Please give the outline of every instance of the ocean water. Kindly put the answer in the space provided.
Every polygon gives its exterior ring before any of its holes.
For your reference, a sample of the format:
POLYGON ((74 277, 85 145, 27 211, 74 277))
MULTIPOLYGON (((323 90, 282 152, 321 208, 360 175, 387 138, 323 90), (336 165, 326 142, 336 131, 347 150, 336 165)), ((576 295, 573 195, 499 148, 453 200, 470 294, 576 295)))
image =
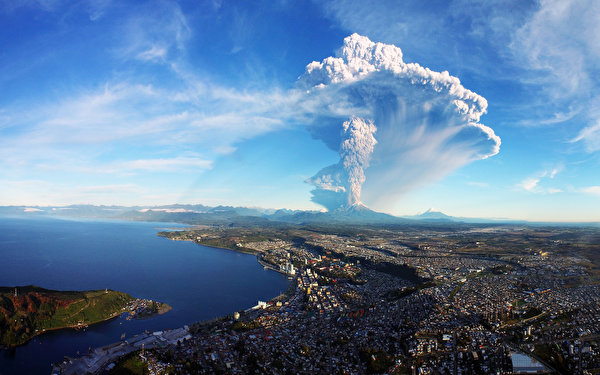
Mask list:
POLYGON ((262 268, 251 255, 202 246, 189 242, 173 241, 157 236, 157 231, 178 226, 166 223, 73 220, 46 218, 22 218, 0 217, 0 286, 37 285, 48 289, 67 290, 113 289, 125 292, 135 297, 152 299, 168 303, 174 309, 166 314, 143 320, 127 320, 120 318, 89 327, 86 331, 66 330, 48 333, 34 339, 27 344, 11 350, 0 350, 0 375, 17 374, 50 374, 52 363, 61 361, 64 357, 87 353, 88 349, 119 341, 123 333, 128 337, 146 330, 152 331, 175 328, 198 321, 214 318, 256 305, 257 301, 271 298, 286 290, 289 282, 283 275, 262 268))

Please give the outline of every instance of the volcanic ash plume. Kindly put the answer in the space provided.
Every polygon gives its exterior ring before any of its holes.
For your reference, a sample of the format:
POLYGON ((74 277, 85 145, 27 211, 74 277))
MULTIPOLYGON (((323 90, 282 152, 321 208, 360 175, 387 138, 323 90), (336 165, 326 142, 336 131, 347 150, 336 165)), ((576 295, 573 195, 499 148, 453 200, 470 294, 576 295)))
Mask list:
POLYGON ((343 135, 344 139, 341 145, 340 150, 341 162, 348 176, 348 207, 360 203, 361 187, 365 180, 365 175, 364 171, 368 166, 374 147, 377 142, 373 134, 376 130, 375 126, 372 122, 368 122, 354 116, 351 120, 343 123, 343 135))
POLYGON ((306 181, 314 186, 312 200, 330 210, 343 209, 363 202, 373 208, 387 210, 404 194, 411 190, 440 179, 455 170, 473 161, 487 158, 499 153, 500 139, 490 127, 480 123, 480 119, 487 109, 486 99, 462 86, 459 79, 446 72, 436 72, 415 63, 404 63, 402 51, 398 47, 374 42, 363 36, 354 34, 344 39, 344 44, 336 56, 308 64, 297 85, 303 96, 299 103, 303 121, 314 138, 321 140, 326 146, 340 154, 340 161, 323 169, 306 181), (377 130, 377 142, 373 135, 377 130))
POLYGON ((370 159, 377 141, 373 135, 377 129, 373 123, 354 116, 349 121, 345 121, 342 125, 339 148, 340 160, 337 164, 328 166, 306 181, 319 188, 313 192, 313 201, 324 206, 329 210, 349 208, 357 205, 361 205, 360 198, 362 186, 365 180, 365 170, 369 165, 370 159))
POLYGON ((349 208, 356 205, 361 205, 360 198, 362 186, 365 180, 365 170, 369 165, 370 159, 377 141, 373 135, 377 129, 373 123, 357 117, 353 117, 348 121, 343 122, 340 134, 341 141, 339 147, 340 160, 337 164, 328 166, 306 181, 319 188, 313 192, 313 201, 324 206, 329 210, 349 208))

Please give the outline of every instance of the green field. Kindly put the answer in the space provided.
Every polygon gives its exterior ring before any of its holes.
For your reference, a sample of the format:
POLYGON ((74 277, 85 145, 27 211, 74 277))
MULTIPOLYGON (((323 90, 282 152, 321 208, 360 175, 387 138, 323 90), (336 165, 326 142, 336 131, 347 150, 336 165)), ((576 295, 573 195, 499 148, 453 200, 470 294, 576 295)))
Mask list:
POLYGON ((97 323, 118 315, 133 298, 127 294, 118 291, 106 290, 85 291, 81 292, 73 291, 59 291, 49 290, 34 286, 26 286, 17 288, 17 296, 15 296, 15 287, 0 287, 0 344, 8 347, 23 344, 35 336, 49 330, 82 326, 97 323))
POLYGON ((120 359, 115 368, 114 368, 108 373, 111 375, 144 375, 149 374, 148 368, 147 364, 142 361, 139 356, 139 352, 134 352, 120 359))

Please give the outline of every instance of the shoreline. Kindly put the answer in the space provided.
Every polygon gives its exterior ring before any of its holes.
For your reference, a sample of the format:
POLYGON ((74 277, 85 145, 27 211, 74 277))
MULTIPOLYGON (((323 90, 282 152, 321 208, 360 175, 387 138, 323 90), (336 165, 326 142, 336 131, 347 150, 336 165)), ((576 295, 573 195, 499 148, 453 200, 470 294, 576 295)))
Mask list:
POLYGON ((206 244, 197 242, 196 240, 190 239, 179 239, 169 238, 165 236, 161 236, 160 234, 156 234, 160 237, 173 241, 191 242, 197 245, 203 246, 216 249, 223 250, 227 250, 239 253, 248 254, 257 256, 260 253, 254 250, 242 248, 238 248, 236 249, 225 247, 221 247, 214 245, 206 244))
MULTIPOLYGON (((290 277, 296 277, 274 268, 274 266, 262 261, 260 252, 254 251, 246 251, 235 249, 220 247, 198 243, 193 240, 184 240, 166 238, 175 241, 189 241, 199 245, 221 250, 225 250, 254 255, 258 264, 269 270, 279 273, 286 277, 288 284, 287 290, 273 297, 268 299, 268 301, 275 301, 282 302, 290 297, 290 291, 295 290, 296 284, 290 280, 290 277)), ((232 312, 209 319, 197 321, 193 323, 187 324, 179 328, 163 331, 166 332, 184 332, 184 335, 189 336, 190 332, 190 327, 198 327, 210 325, 231 318, 237 311, 232 312)), ((128 349, 110 359, 115 361, 132 352, 141 348, 137 346, 140 341, 138 338, 148 333, 142 333, 134 336, 134 343, 127 345, 128 349)), ((99 353, 103 351, 107 351, 112 348, 119 348, 124 347, 127 341, 120 341, 98 348, 93 349, 95 354, 99 353)), ((78 363, 85 361, 85 356, 80 356, 76 358, 69 358, 72 362, 71 367, 76 367, 78 363)), ((162 312, 159 310, 158 314, 161 315, 169 311, 173 308, 165 302, 166 309, 162 312)), ((254 310, 257 306, 252 306, 242 311, 254 310)), ((53 363, 53 370, 61 367, 53 363)), ((145 349, 152 349, 154 345, 150 344, 145 349)), ((156 332, 148 337, 157 337, 156 332)), ((75 373, 66 371, 65 374, 70 374, 75 373)), ((185 336, 181 335, 182 339, 185 336)), ((98 367, 103 369, 103 366, 98 367)))
POLYGON ((79 330, 94 325, 109 321, 118 317, 128 312, 127 311, 123 311, 121 312, 112 314, 112 315, 104 319, 98 321, 82 324, 72 325, 68 326, 51 328, 42 330, 35 333, 29 338, 25 341, 17 344, 8 346, 0 344, 0 349, 8 350, 17 348, 23 346, 27 345, 30 341, 37 337, 45 334, 59 331, 64 330, 79 330))
MULTIPOLYGON (((55 332, 63 330, 77 330, 101 323, 109 321, 131 311, 123 310, 125 311, 117 312, 104 319, 87 323, 46 329, 36 332, 30 337, 23 342, 8 346, 0 344, 0 350, 11 350, 26 345, 35 338, 51 332, 55 332)), ((254 255, 258 264, 269 270, 279 273, 289 279, 294 276, 281 271, 274 266, 262 260, 260 252, 254 250, 242 248, 236 248, 236 249, 200 243, 192 239, 175 239, 157 234, 159 236, 174 241, 188 241, 198 245, 220 250, 226 250, 243 254, 254 255)), ((134 319, 148 319, 153 317, 153 315, 162 315, 172 310, 172 306, 165 303, 161 303, 161 307, 156 313, 134 319)), ((280 300, 287 296, 287 289, 286 291, 268 300, 280 300)), ((231 314, 226 314, 215 318, 208 320, 205 322, 223 319, 231 314)), ((179 231, 186 229, 164 228, 170 231, 179 231)), ((201 324, 206 321, 199 321, 191 324, 201 324)))
POLYGON ((209 245, 197 242, 192 239, 177 239, 169 238, 165 236, 159 236, 170 240, 175 241, 191 242, 197 245, 203 246, 215 249, 232 251, 238 253, 246 254, 255 256, 257 262, 266 269, 268 269, 281 274, 289 278, 295 276, 286 273, 277 268, 273 265, 261 259, 261 252, 244 248, 238 248, 234 249, 225 247, 220 247, 213 245, 209 245))
MULTIPOLYGON (((32 340, 37 337, 43 336, 44 334, 61 331, 62 330, 74 330, 78 331, 102 323, 107 322, 133 312, 131 309, 122 309, 121 311, 117 311, 102 319, 80 324, 74 324, 60 327, 46 328, 41 330, 37 330, 29 337, 26 340, 13 345, 8 345, 0 344, 0 350, 10 350, 27 345, 32 340)), ((138 316, 138 314, 132 315, 130 319, 134 319, 139 320, 152 318, 156 315, 162 315, 167 313, 173 309, 169 304, 161 302, 157 311, 146 315, 138 316)), ((144 299, 133 298, 129 303, 132 301, 140 301, 144 299)))
MULTIPOLYGON (((269 301, 282 301, 289 296, 288 293, 291 288, 295 288, 295 284, 289 279, 297 277, 294 275, 290 275, 278 269, 273 265, 261 259, 261 252, 244 248, 236 248, 236 249, 200 243, 193 239, 180 239, 170 238, 164 235, 156 234, 160 237, 173 241, 191 242, 198 245, 220 250, 225 250, 245 254, 254 255, 257 262, 260 265, 264 268, 278 273, 284 276, 288 282, 288 288, 283 292, 274 297, 270 298, 269 301)), ((223 319, 236 312, 234 312, 210 319, 196 322, 191 324, 206 324, 223 319)))

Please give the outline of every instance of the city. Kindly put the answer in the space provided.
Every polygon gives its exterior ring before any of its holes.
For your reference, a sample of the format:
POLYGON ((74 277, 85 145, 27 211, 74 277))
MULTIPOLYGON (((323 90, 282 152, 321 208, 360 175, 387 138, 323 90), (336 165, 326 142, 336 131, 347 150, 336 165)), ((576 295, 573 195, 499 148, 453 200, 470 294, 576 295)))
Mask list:
POLYGON ((176 240, 188 240, 201 244, 230 243, 232 249, 256 254, 260 263, 290 277, 290 289, 275 299, 213 321, 194 324, 189 327, 190 335, 175 344, 155 346, 144 354, 173 373, 330 373, 349 374, 370 373, 429 374, 596 373, 600 367, 598 340, 600 332, 600 294, 596 271, 597 259, 585 256, 598 250, 599 230, 592 228, 535 227, 504 225, 437 224, 430 228, 380 229, 369 227, 343 227, 344 234, 330 234, 332 228, 292 229, 219 228, 164 232, 159 235, 176 240))

